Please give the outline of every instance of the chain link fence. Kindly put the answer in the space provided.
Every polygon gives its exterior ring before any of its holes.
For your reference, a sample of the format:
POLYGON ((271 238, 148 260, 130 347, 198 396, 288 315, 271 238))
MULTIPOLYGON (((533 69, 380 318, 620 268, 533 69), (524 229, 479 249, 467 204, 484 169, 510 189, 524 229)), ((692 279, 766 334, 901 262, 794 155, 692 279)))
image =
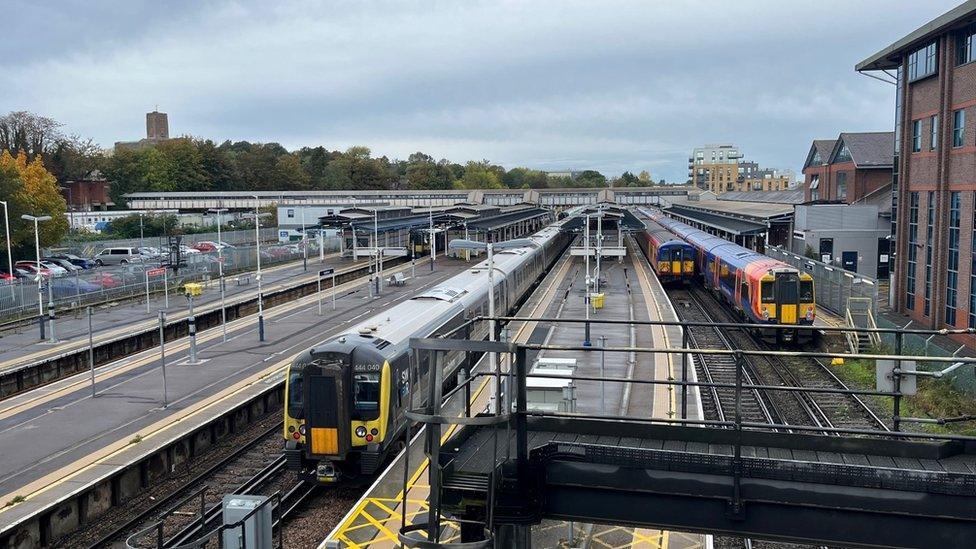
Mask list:
POLYGON ((878 311, 878 284, 876 279, 868 277, 792 253, 776 246, 766 245, 765 254, 772 258, 782 261, 810 274, 814 278, 817 306, 828 309, 843 318, 849 306, 848 302, 850 298, 866 298, 870 299, 873 315, 877 319, 878 311))
MULTIPOLYGON (((38 293, 38 283, 32 279, 20 279, 12 283, 0 285, 0 322, 38 315, 38 299, 43 301, 45 315, 50 302, 54 304, 56 311, 145 295, 148 287, 149 292, 163 291, 167 284, 172 291, 189 282, 207 282, 218 279, 220 270, 217 252, 184 255, 185 264, 174 273, 161 267, 159 259, 113 267, 100 267, 72 272, 62 276, 41 281, 41 289, 38 293)), ((223 249, 224 272, 225 278, 233 278, 236 273, 255 271, 257 263, 254 245, 223 249)), ((300 243, 284 245, 260 246, 262 267, 303 259, 304 254, 300 243)), ((339 250, 340 242, 338 238, 326 238, 323 253, 331 253, 339 250)), ((318 241, 309 240, 309 260, 317 259, 319 252, 318 241)))

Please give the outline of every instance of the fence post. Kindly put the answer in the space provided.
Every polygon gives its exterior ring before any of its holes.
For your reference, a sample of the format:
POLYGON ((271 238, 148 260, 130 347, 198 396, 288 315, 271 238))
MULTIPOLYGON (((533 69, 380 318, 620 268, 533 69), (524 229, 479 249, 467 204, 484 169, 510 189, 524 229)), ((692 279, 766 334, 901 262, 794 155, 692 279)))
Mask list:
MULTIPOLYGON (((895 394, 893 408, 893 428, 896 432, 900 431, 901 385, 901 360, 896 360, 895 367, 893 371, 893 384, 895 394)), ((896 354, 901 356, 903 348, 903 332, 896 332, 896 354)))
MULTIPOLYGON (((681 419, 687 419, 687 405, 688 387, 686 384, 688 381, 688 365, 689 355, 686 353, 682 353, 682 382, 684 383, 681 388, 682 403, 681 406, 681 419)), ((681 326, 682 336, 682 349, 686 351, 689 347, 689 340, 688 327, 683 325, 681 326)))

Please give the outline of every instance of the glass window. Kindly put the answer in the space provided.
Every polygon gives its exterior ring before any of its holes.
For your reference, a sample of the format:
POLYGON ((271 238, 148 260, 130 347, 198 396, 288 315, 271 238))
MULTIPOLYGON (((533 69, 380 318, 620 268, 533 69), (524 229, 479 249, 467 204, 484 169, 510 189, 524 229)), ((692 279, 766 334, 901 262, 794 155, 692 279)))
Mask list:
POLYGON ((935 41, 919 49, 909 55, 908 67, 909 75, 909 82, 930 76, 936 73, 936 55, 937 47, 935 41))
POLYGON ((938 146, 939 121, 937 115, 933 115, 930 119, 930 150, 935 150, 938 146))
POLYGON ((355 410, 361 412, 379 411, 380 389, 380 372, 368 372, 366 373, 355 373, 353 382, 354 404, 355 410))
POLYGON ((948 268, 946 288, 946 299, 945 322, 946 326, 954 326, 956 322, 956 308, 958 281, 960 230, 961 196, 960 192, 956 191, 950 193, 948 248, 948 268))
POLYGON ((931 313, 932 266, 933 254, 934 222, 935 200, 933 191, 927 192, 927 220, 926 243, 925 285, 924 292, 924 315, 928 317, 931 313))
POLYGON ((764 303, 775 303, 774 285, 773 281, 761 281, 761 301, 764 303))
POLYGON ((813 286, 813 282, 808 280, 801 280, 800 285, 800 301, 803 303, 809 303, 814 301, 813 286))
POLYGON ((956 34, 956 64, 959 65, 976 60, 976 40, 973 39, 976 37, 976 25, 972 25, 956 34))
POLYGON ((844 162, 848 162, 852 161, 852 157, 849 149, 846 144, 843 144, 841 148, 838 152, 836 156, 834 161, 838 163, 844 162))
POLYGON ((922 141, 921 132, 921 119, 912 121, 912 152, 917 152, 921 151, 921 139, 922 141))
POLYGON ((910 201, 907 252, 906 295, 905 308, 913 311, 915 302, 916 269, 917 265, 917 249, 918 225, 919 192, 910 192, 910 201))
POLYGON ((290 218, 294 218, 295 216, 295 210, 293 209, 288 209, 287 212, 287 217, 290 218))
POLYGON ((965 125, 965 109, 959 109, 954 111, 953 112, 953 147, 960 147, 964 145, 965 125))
POLYGON ((837 175, 837 199, 846 199, 847 195, 847 172, 839 172, 837 175))
POLYGON ((304 417, 303 410, 303 383, 304 379, 301 368, 291 370, 288 381, 288 414, 293 418, 300 418, 304 417))

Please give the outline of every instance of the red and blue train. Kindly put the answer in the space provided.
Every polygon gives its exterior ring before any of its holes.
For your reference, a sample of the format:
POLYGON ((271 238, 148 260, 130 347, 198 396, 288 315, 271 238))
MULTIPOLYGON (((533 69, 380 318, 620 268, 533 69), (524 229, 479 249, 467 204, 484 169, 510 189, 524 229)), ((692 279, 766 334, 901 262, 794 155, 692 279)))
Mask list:
POLYGON ((774 335, 779 341, 796 341, 801 331, 782 327, 785 325, 812 325, 817 315, 813 276, 792 266, 667 217, 658 210, 638 208, 642 214, 693 247, 696 254, 695 271, 701 278, 705 286, 717 292, 746 320, 752 323, 780 325, 767 331, 762 335, 774 335))
POLYGON ((645 215, 639 213, 638 218, 645 224, 645 230, 637 236, 637 243, 662 283, 691 281, 695 274, 695 263, 696 251, 691 245, 676 236, 670 231, 645 215))

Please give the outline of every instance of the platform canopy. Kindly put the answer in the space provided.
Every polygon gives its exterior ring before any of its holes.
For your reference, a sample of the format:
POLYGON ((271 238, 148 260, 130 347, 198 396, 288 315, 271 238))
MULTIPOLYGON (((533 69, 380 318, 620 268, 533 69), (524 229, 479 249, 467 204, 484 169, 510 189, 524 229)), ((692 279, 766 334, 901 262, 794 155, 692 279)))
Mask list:
POLYGON ((618 224, 621 230, 626 231, 639 231, 644 230, 645 226, 629 209, 615 205, 603 204, 598 206, 589 206, 580 211, 577 216, 567 222, 563 227, 563 231, 582 231, 586 219, 586 215, 591 215, 591 223, 596 223, 596 217, 602 213, 604 222, 609 221, 618 224))

